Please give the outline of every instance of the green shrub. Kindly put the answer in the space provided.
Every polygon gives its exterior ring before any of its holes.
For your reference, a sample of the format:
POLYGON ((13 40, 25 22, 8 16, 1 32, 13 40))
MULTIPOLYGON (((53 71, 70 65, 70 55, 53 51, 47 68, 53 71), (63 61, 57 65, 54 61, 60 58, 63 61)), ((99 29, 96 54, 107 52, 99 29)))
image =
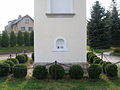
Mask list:
POLYGON ((105 69, 107 65, 107 64, 111 64, 111 62, 104 62, 102 65, 103 74, 104 72, 106 75, 106 70, 105 69))
POLYGON ((22 78, 26 77, 27 73, 27 66, 26 65, 18 64, 19 65, 15 65, 13 69, 13 76, 16 78, 22 78))
POLYGON ((93 60, 94 65, 95 64, 98 64, 102 61, 99 57, 95 57, 93 60))
POLYGON ((100 61, 99 65, 100 64, 101 65, 107 61, 100 61))
POLYGON ((5 76, 7 76, 9 74, 10 70, 10 65, 6 63, 0 63, 0 77, 5 76))
POLYGON ((105 70, 106 68, 106 73, 108 77, 117 77, 118 76, 117 73, 118 75, 117 65, 113 64, 107 64, 105 70))
POLYGON ((51 65, 49 69, 49 74, 51 75, 53 79, 62 79, 65 73, 65 71, 63 67, 59 65, 51 65))
POLYGON ((34 54, 33 52, 31 57, 34 63, 34 54))
POLYGON ((45 66, 38 65, 36 66, 35 67, 33 71, 33 77, 35 77, 37 79, 45 79, 47 76, 48 72, 45 66))
POLYGON ((89 63, 89 58, 90 54, 93 54, 93 52, 87 52, 87 60, 89 63))
POLYGON ((16 58, 19 62, 20 63, 25 63, 26 61, 26 57, 23 55, 17 55, 16 58))
POLYGON ((101 75, 102 70, 101 66, 97 64, 91 64, 88 70, 89 78, 94 79, 99 79, 100 73, 101 75))
POLYGON ((11 58, 6 60, 11 61, 15 64, 19 64, 18 60, 15 58, 11 58))
POLYGON ((93 64, 93 60, 96 56, 97 57, 94 53, 90 52, 87 54, 87 59, 88 63, 93 64))
POLYGON ((28 58, 27 54, 21 54, 25 56, 25 62, 29 61, 28 60, 28 58))
POLYGON ((10 73, 14 72, 13 71, 13 68, 15 64, 11 61, 7 60, 3 63, 6 63, 10 65, 10 73))
POLYGON ((71 78, 76 79, 81 79, 83 76, 84 72, 81 66, 79 65, 72 65, 74 66, 70 67, 69 74, 71 78))

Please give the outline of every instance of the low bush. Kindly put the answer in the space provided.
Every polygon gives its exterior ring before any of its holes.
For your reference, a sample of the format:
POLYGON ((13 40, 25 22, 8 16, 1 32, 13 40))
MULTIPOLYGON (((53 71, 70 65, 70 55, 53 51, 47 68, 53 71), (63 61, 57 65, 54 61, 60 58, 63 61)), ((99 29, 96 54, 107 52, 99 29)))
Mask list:
POLYGON ((101 65, 107 61, 100 61, 99 65, 100 64, 101 65))
POLYGON ((96 57, 97 57, 94 53, 90 52, 88 52, 87 57, 87 59, 88 63, 93 64, 94 61, 92 60, 96 57))
POLYGON ((26 57, 23 55, 17 55, 16 58, 19 62, 20 63, 25 63, 26 61, 26 57))
POLYGON ((104 62, 102 65, 102 69, 104 74, 106 74, 106 69, 105 69, 108 63, 109 64, 113 64, 110 62, 104 62))
POLYGON ((15 58, 11 58, 6 60, 11 61, 15 64, 19 64, 18 60, 15 58))
POLYGON ((84 72, 81 66, 79 65, 72 65, 74 66, 70 67, 69 74, 71 78, 76 79, 81 79, 83 76, 84 72))
POLYGON ((117 65, 113 64, 107 64, 105 70, 106 68, 106 73, 108 77, 117 77, 118 76, 117 73, 118 75, 117 65))
POLYGON ((28 58, 27 54, 21 54, 24 55, 26 59, 25 62, 29 61, 28 60, 28 58))
POLYGON ((0 77, 7 76, 9 74, 10 70, 10 65, 6 63, 0 63, 0 77))
POLYGON ((6 63, 10 65, 10 72, 8 73, 12 73, 13 72, 13 68, 15 64, 11 61, 9 60, 7 60, 3 63, 6 63))
POLYGON ((31 57, 34 63, 34 53, 32 53, 31 57))
POLYGON ((94 59, 93 57, 93 62, 94 64, 98 64, 102 61, 99 57, 95 57, 94 59))
POLYGON ((62 79, 65 73, 65 71, 63 67, 59 65, 51 65, 49 68, 49 73, 52 77, 54 79, 62 79))
POLYGON ((48 72, 45 66, 38 65, 36 66, 35 67, 33 71, 33 77, 35 77, 37 79, 45 79, 47 76, 48 72))
POLYGON ((26 77, 27 73, 27 66, 26 65, 18 64, 19 65, 15 65, 13 69, 13 76, 16 78, 22 78, 26 77))
POLYGON ((102 71, 102 69, 100 65, 96 64, 91 64, 88 70, 89 78, 94 79, 99 79, 100 75, 102 71))

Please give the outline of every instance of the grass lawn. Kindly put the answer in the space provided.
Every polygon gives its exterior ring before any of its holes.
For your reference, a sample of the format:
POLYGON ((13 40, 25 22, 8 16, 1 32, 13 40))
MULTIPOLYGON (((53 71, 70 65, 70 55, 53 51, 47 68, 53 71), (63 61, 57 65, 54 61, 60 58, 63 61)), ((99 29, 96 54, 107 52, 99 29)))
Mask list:
POLYGON ((105 77, 106 76, 102 76, 102 79, 98 80, 83 79, 81 80, 71 80, 69 79, 53 81, 55 80, 36 80, 32 78, 22 79, 6 78, 0 78, 0 90, 120 90, 120 66, 119 68, 119 77, 118 79, 110 80, 105 77))
POLYGON ((22 52, 24 50, 28 50, 33 51, 34 49, 34 47, 32 46, 15 46, 17 47, 12 47, 4 48, 0 48, 0 53, 16 53, 16 50, 18 52, 22 52))

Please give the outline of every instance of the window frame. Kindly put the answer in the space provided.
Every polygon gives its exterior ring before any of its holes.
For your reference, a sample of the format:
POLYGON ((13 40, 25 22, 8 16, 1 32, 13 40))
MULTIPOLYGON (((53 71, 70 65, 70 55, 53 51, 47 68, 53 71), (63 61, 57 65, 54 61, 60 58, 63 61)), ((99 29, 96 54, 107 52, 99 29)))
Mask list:
POLYGON ((52 7, 51 9, 52 5, 51 7, 52 3, 52 0, 48 0, 48 11, 47 15, 52 14, 66 14, 64 15, 73 14, 71 15, 75 14, 73 12, 73 0, 71 0, 71 11, 69 12, 52 12, 52 7))
POLYGON ((54 46, 53 51, 60 52, 64 52, 68 51, 67 44, 67 42, 65 38, 61 37, 57 37, 54 41, 54 46), (64 41, 64 48, 62 49, 58 49, 57 46, 57 42, 60 38, 61 39, 64 41))

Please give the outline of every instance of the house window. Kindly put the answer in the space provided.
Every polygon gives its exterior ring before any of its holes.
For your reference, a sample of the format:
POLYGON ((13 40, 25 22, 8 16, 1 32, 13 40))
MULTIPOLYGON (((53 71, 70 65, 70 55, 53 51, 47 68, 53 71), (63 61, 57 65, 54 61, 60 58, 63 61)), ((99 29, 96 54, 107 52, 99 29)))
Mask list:
POLYGON ((21 30, 25 30, 25 27, 21 27, 21 30))
POLYGON ((25 24, 29 24, 29 19, 25 19, 25 24))
POLYGON ((62 37, 58 37, 60 38, 55 39, 54 44, 54 51, 67 51, 66 40, 62 37))
POLYGON ((33 27, 28 27, 28 30, 33 30, 33 27))
POLYGON ((50 13, 72 13, 72 3, 73 5, 72 0, 49 0, 49 3, 50 13))

